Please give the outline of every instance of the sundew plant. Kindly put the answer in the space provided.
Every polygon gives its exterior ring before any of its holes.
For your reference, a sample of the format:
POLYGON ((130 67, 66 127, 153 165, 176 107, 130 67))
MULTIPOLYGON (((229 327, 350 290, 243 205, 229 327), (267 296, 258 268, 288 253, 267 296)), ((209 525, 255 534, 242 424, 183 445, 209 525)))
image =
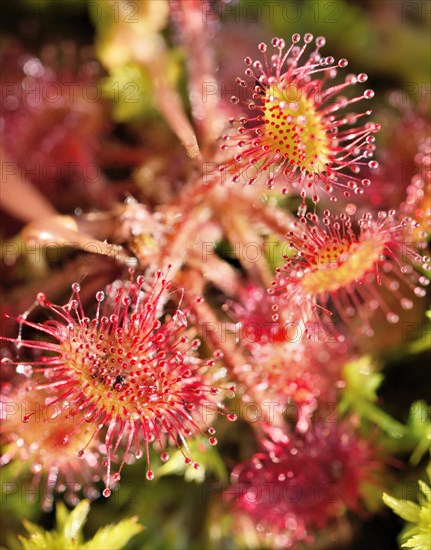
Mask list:
POLYGON ((431 312, 429 304, 431 212, 431 129, 429 105, 430 15, 426 2, 187 0, 19 0, 1 5, 1 295, 0 372, 2 548, 253 549, 410 549, 425 550, 430 539, 429 495, 431 312))

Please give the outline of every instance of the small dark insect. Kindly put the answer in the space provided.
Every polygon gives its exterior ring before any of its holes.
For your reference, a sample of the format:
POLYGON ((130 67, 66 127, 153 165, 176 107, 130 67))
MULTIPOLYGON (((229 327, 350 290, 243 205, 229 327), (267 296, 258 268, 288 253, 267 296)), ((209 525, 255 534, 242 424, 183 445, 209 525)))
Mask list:
POLYGON ((113 389, 120 390, 118 389, 123 388, 126 382, 126 376, 122 375, 118 375, 116 378, 112 388, 113 389), (118 387, 119 386, 121 387, 118 387))

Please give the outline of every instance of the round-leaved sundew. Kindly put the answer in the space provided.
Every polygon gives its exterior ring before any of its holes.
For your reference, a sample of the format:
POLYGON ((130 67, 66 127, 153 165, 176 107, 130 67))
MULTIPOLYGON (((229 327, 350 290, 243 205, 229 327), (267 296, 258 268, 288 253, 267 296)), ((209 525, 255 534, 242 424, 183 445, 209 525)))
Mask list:
POLYGON ((398 323, 399 315, 388 307, 381 289, 387 289, 403 309, 411 309, 413 305, 412 297, 425 297, 425 288, 429 283, 426 276, 419 273, 415 268, 429 269, 429 257, 420 255, 421 249, 409 236, 419 224, 408 218, 399 221, 398 213, 394 210, 387 212, 382 211, 375 217, 370 213, 363 214, 358 221, 345 213, 338 216, 325 210, 321 218, 316 214, 308 213, 292 224, 292 231, 288 233, 289 244, 295 253, 285 257, 286 263, 276 270, 276 277, 268 293, 278 295, 281 302, 296 306, 299 320, 306 325, 308 321, 325 316, 333 308, 347 325, 351 325, 353 316, 358 315, 361 322, 362 331, 370 337, 374 334, 369 322, 370 315, 378 309, 384 310, 388 323, 398 323))
POLYGON ((150 463, 150 444, 159 452, 162 462, 170 459, 167 450, 169 445, 177 446, 183 454, 185 462, 197 468, 187 444, 187 439, 199 434, 205 435, 211 445, 216 444, 215 431, 208 423, 219 413, 232 421, 237 418, 224 407, 223 399, 235 390, 233 386, 222 387, 217 384, 224 376, 225 370, 217 365, 222 353, 216 352, 207 360, 196 354, 201 342, 194 337, 195 330, 189 324, 189 310, 167 310, 175 293, 171 288, 171 282, 158 271, 149 281, 142 276, 137 277, 136 282, 120 283, 96 294, 97 306, 92 319, 85 314, 80 297, 79 283, 72 284, 73 296, 65 306, 53 305, 40 293, 38 302, 52 318, 40 324, 29 321, 26 316, 20 319, 21 327, 31 327, 47 339, 27 340, 20 337, 14 341, 22 348, 28 348, 41 354, 37 361, 27 361, 27 365, 33 368, 34 389, 50 393, 50 406, 67 402, 69 416, 79 415, 79 421, 70 426, 70 436, 84 429, 91 433, 78 453, 82 458, 97 438, 102 442, 99 448, 106 471, 104 496, 110 496, 112 483, 119 481, 124 464, 145 455, 148 467, 146 477, 151 481, 155 476, 150 463), (114 474, 112 464, 118 460, 120 464, 114 474))
POLYGON ((254 61, 249 57, 245 58, 247 80, 237 78, 240 94, 231 98, 234 103, 244 103, 250 114, 231 120, 235 130, 223 136, 222 150, 232 153, 219 168, 231 176, 233 181, 249 184, 265 180, 269 188, 278 187, 285 193, 298 191, 304 200, 308 195, 317 203, 321 191, 329 194, 332 200, 337 200, 334 191, 337 186, 342 189, 347 198, 352 193, 360 194, 370 183, 369 179, 360 177, 361 164, 374 168, 379 164, 372 159, 375 139, 373 134, 379 130, 379 125, 372 122, 357 124, 358 120, 371 114, 371 109, 357 112, 348 112, 350 106, 363 99, 371 99, 375 94, 369 88, 350 98, 340 94, 346 89, 366 82, 367 76, 364 72, 357 75, 348 74, 342 83, 330 85, 329 81, 335 78, 339 69, 343 69, 349 64, 345 58, 335 62, 333 57, 321 55, 320 51, 326 42, 323 37, 316 38, 314 50, 305 58, 307 49, 313 40, 313 35, 306 33, 302 42, 300 34, 293 34, 291 44, 286 48, 284 40, 277 38, 272 39, 273 53, 268 55, 266 43, 258 44, 264 61, 254 61))

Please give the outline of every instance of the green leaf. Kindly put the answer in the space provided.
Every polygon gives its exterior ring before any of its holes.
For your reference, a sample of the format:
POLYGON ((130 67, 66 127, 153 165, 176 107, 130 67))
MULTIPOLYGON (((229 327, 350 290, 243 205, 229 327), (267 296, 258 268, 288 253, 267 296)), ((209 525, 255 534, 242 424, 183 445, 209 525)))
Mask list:
POLYGON ((409 539, 406 543, 402 544, 402 548, 410 548, 413 550, 430 550, 430 535, 426 533, 417 535, 416 535, 409 539))
POLYGON ((344 371, 344 375, 347 386, 346 387, 347 393, 353 395, 357 396, 368 401, 375 402, 377 399, 377 391, 383 380, 383 375, 374 371, 371 360, 368 356, 362 356, 364 357, 346 364, 344 371))
POLYGON ((79 503, 69 514, 63 502, 57 504, 56 513, 57 529, 50 531, 46 531, 40 527, 26 520, 22 521, 29 535, 28 539, 20 535, 19 539, 23 549, 28 550, 51 549, 72 550, 82 549, 95 550, 121 550, 131 538, 143 530, 136 517, 123 520, 116 524, 101 527, 90 541, 83 543, 82 531, 90 509, 90 504, 87 499, 79 503))
POLYGON ((431 491, 427 484, 420 480, 418 482, 421 492, 425 498, 428 502, 431 502, 431 491))
POLYGON ((83 549, 94 550, 121 550, 131 538, 142 531, 143 527, 137 523, 138 519, 136 516, 119 522, 118 524, 106 526, 99 529, 93 538, 82 546, 83 549))
POLYGON ((414 438, 416 447, 414 449, 410 459, 410 464, 417 465, 425 454, 429 451, 431 442, 431 431, 430 408, 424 400, 420 400, 413 403, 410 408, 408 422, 409 434, 414 438))
POLYGON ((75 508, 66 518, 64 522, 64 526, 62 530, 65 541, 80 540, 81 538, 81 532, 86 521, 86 519, 90 509, 90 504, 88 500, 82 500, 75 508))
POLYGON ((397 499, 383 492, 383 500, 385 504, 389 507, 398 515, 405 520, 409 522, 418 522, 420 509, 419 505, 410 501, 397 499))
POLYGON ((383 374, 374 371, 371 360, 367 355, 359 359, 346 364, 344 370, 345 387, 343 393, 340 404, 340 411, 344 413, 349 410, 353 411, 360 416, 377 425, 389 435, 394 438, 400 439, 407 431, 406 427, 394 419, 379 407, 376 403, 378 398, 377 391, 383 379, 383 374))
MULTIPOLYGON (((383 493, 383 500, 395 513, 408 522, 400 537, 403 541, 402 548, 410 548, 416 550, 429 550, 431 538, 431 487, 419 479, 418 484, 420 488, 421 502, 417 504, 411 501, 401 500, 383 493)), ((431 481, 431 462, 427 468, 427 473, 431 481)))

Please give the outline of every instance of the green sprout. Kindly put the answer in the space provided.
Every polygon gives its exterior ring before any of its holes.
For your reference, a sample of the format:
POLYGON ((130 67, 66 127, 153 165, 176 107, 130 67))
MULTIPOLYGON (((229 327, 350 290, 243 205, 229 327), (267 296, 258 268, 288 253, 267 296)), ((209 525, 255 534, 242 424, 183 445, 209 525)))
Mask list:
POLYGON ((137 517, 125 519, 116 524, 108 525, 99 529, 91 540, 84 542, 82 530, 90 509, 90 504, 88 500, 83 500, 69 513, 64 503, 58 503, 56 510, 56 530, 47 531, 25 519, 23 523, 29 535, 27 539, 22 536, 18 537, 24 550, 42 549, 51 549, 56 548, 64 550, 80 549, 97 550, 121 550, 131 538, 142 531, 143 527, 137 523, 137 517))

